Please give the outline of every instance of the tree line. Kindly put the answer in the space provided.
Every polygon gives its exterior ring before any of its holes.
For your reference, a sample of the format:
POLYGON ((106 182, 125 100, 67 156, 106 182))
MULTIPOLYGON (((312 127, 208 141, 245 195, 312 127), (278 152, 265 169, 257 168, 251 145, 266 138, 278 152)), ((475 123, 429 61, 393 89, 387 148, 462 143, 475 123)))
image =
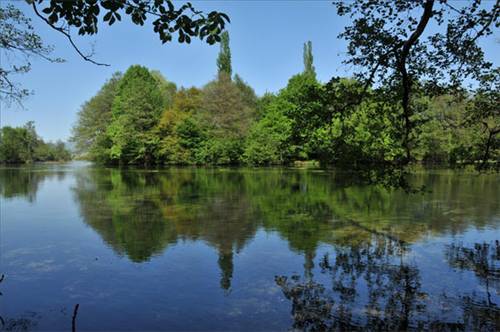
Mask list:
POLYGON ((43 162, 48 161, 67 161, 71 159, 71 154, 62 141, 57 141, 56 143, 46 142, 36 134, 35 126, 33 121, 29 121, 23 127, 15 127, 5 126, 0 129, 0 163, 16 164, 23 163, 43 162))
MULTIPOLYGON (((316 160, 324 164, 388 164, 405 165, 413 161, 461 163, 476 163, 480 166, 498 165, 500 124, 499 103, 500 70, 485 58, 480 40, 492 35, 499 26, 500 2, 476 0, 461 4, 446 0, 399 1, 396 5, 382 0, 334 1, 338 16, 348 16, 350 22, 337 37, 347 42, 347 51, 343 63, 353 67, 353 78, 334 78, 325 84, 315 78, 311 43, 304 44, 304 71, 290 79, 288 85, 279 92, 258 97, 240 77, 232 74, 229 38, 224 26, 230 21, 226 14, 215 11, 207 13, 194 9, 189 2, 176 8, 171 0, 149 1, 107 0, 88 4, 82 0, 62 4, 56 0, 27 0, 35 15, 56 32, 61 33, 84 60, 99 65, 103 65, 81 50, 72 38, 70 27, 81 35, 97 34, 101 25, 112 25, 121 21, 122 15, 129 16, 134 24, 142 26, 148 18, 152 20, 154 31, 163 43, 176 39, 180 43, 189 43, 192 38, 199 38, 211 44, 221 42, 221 54, 217 62, 218 77, 202 88, 178 89, 159 74, 145 69, 150 75, 144 87, 132 79, 133 73, 116 74, 93 99, 84 105, 74 136, 82 154, 93 160, 114 164, 284 164, 299 160, 316 160), (128 89, 144 90, 144 95, 125 96, 128 89), (189 99, 189 112, 182 108, 182 98, 189 99), (132 130, 133 138, 124 133, 128 125, 132 130), (472 82, 477 85, 472 89, 464 86, 472 82), (134 104, 136 100, 146 101, 145 105, 134 104), (148 92, 146 85, 156 88, 148 92)), ((64 61, 50 56, 53 47, 44 44, 23 12, 11 5, 0 8, 1 49, 18 59, 9 67, 0 67, 0 100, 20 103, 30 92, 16 84, 12 77, 30 71, 30 58, 37 57, 53 62, 64 61)))
POLYGON ((217 77, 201 88, 179 88, 156 71, 137 65, 131 66, 124 74, 116 73, 102 87, 96 95, 82 105, 72 136, 79 154, 91 160, 108 164, 177 165, 272 165, 314 160, 320 163, 351 166, 373 164, 405 164, 411 148, 412 161, 440 163, 468 163, 498 159, 500 143, 493 130, 499 126, 495 111, 498 104, 498 72, 484 77, 478 89, 472 90, 430 89, 424 80, 412 84, 411 114, 412 130, 407 133, 404 107, 400 103, 397 82, 367 86, 365 81, 357 78, 335 77, 325 84, 317 79, 313 61, 311 42, 304 43, 304 70, 290 78, 287 85, 278 92, 257 96, 252 88, 237 74, 233 74, 228 32, 224 32, 221 37, 220 51, 217 61, 217 77))

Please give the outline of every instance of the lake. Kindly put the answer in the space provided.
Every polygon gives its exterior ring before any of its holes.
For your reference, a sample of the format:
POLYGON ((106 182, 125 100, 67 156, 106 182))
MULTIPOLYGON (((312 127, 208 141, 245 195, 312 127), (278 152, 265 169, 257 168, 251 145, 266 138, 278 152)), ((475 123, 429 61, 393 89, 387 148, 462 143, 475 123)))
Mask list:
POLYGON ((475 174, 446 170, 418 171, 408 179, 415 186, 426 185, 426 192, 411 194, 377 185, 350 184, 342 173, 329 170, 281 168, 244 169, 218 168, 180 168, 153 170, 103 168, 82 162, 62 165, 38 165, 31 167, 4 167, 0 169, 1 221, 0 274, 6 275, 0 286, 0 312, 5 330, 71 330, 75 304, 79 307, 74 320, 77 330, 302 330, 421 329, 444 330, 500 330, 500 176, 496 174, 475 174))

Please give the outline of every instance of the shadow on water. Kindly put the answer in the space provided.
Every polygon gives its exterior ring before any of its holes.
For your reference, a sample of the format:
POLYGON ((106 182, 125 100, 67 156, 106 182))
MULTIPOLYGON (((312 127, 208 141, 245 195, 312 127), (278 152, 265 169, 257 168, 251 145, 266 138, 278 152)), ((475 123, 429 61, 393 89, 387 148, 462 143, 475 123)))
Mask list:
MULTIPOLYGON (((243 251, 260 230, 276 234, 288 244, 289 250, 304 257, 304 275, 276 275, 275 282, 291 305, 292 328, 304 330, 410 330, 414 329, 465 330, 473 329, 490 330, 500 329, 498 302, 500 253, 499 242, 477 243, 471 246, 455 241, 453 237, 472 229, 498 229, 500 205, 500 186, 496 175, 475 176, 447 171, 414 173, 404 180, 414 188, 427 187, 430 191, 409 194, 405 188, 395 189, 392 184, 375 182, 368 185, 353 178, 353 174, 320 170, 274 169, 170 169, 157 171, 108 169, 87 167, 71 171, 73 197, 83 221, 93 229, 114 252, 136 263, 143 263, 163 254, 168 248, 185 241, 202 242, 214 249, 218 256, 220 288, 229 295, 232 287, 235 254, 243 251), (414 256, 420 252, 412 245, 434 237, 442 237, 445 242, 441 253, 452 271, 473 273, 484 291, 446 292, 446 282, 436 281, 440 290, 427 290, 422 285, 422 276, 429 273, 428 268, 416 265, 414 256), (327 254, 318 255, 319 247, 329 248, 327 254)), ((43 180, 68 176, 66 171, 35 171, 4 169, 0 171, 0 194, 5 198, 23 198, 33 202, 43 180)))

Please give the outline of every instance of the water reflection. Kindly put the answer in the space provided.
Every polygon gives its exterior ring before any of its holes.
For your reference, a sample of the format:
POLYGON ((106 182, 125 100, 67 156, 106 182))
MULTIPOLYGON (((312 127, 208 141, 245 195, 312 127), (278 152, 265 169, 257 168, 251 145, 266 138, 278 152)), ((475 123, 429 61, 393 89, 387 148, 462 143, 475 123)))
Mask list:
POLYGON ((454 243, 448 246, 445 254, 449 264, 452 266, 462 270, 468 270, 473 271, 479 280, 485 287, 487 295, 487 306, 497 305, 491 301, 491 290, 493 289, 499 291, 500 289, 500 241, 497 240, 493 243, 475 243, 473 248, 469 248, 460 243, 454 243))
POLYGON ((291 308, 292 328, 311 331, 332 330, 357 330, 468 329, 491 330, 500 329, 498 300, 500 291, 500 246, 498 241, 458 241, 454 238, 471 230, 496 233, 500 222, 500 182, 496 174, 478 176, 448 172, 420 172, 407 179, 416 187, 428 187, 430 192, 409 195, 402 190, 391 189, 384 185, 360 185, 343 173, 316 170, 312 171, 284 169, 175 169, 155 171, 109 169, 89 167, 76 169, 69 174, 64 170, 0 169, 0 195, 4 198, 24 198, 32 203, 44 180, 71 178, 71 191, 83 222, 91 227, 114 252, 136 264, 148 262, 179 244, 201 242, 206 244, 216 252, 219 271, 218 283, 226 296, 230 296, 235 272, 235 257, 256 240, 259 231, 278 235, 292 253, 301 255, 303 260, 300 273, 288 274, 276 271, 275 283, 291 308), (463 281, 464 289, 448 291, 446 278, 429 285, 433 267, 425 263, 429 253, 422 244, 427 242, 436 243, 437 256, 442 257, 442 271, 460 281, 459 275, 470 273, 473 277, 463 281))
POLYGON ((330 275, 330 287, 316 282, 306 274, 303 279, 298 275, 276 277, 276 282, 292 305, 293 328, 316 331, 327 330, 407 330, 412 312, 423 307, 420 301, 424 296, 420 289, 419 270, 414 266, 406 262, 405 256, 408 250, 404 242, 389 235, 384 235, 377 231, 361 228, 360 232, 365 233, 370 239, 362 243, 336 248, 334 259, 325 253, 320 262, 321 272, 330 275), (364 303, 361 303, 360 297, 364 297, 364 303))
POLYGON ((450 264, 456 268, 473 270, 486 285, 486 292, 474 291, 469 294, 465 291, 457 294, 429 294, 422 289, 421 272, 409 258, 408 249, 398 243, 386 238, 374 237, 370 243, 360 246, 338 248, 333 258, 325 254, 320 263, 321 273, 329 276, 329 282, 324 284, 316 282, 308 276, 302 277, 298 275, 276 277, 276 282, 292 306, 293 328, 307 331, 356 330, 457 330, 498 331, 500 327, 500 306, 491 300, 490 286, 498 295, 500 278, 499 269, 500 261, 498 253, 500 249, 498 241, 491 244, 475 244, 474 249, 465 248, 458 244, 452 244, 446 254, 450 264))
POLYGON ((37 192, 42 182, 51 178, 56 178, 60 180, 65 177, 65 172, 61 170, 29 168, 0 168, 0 197, 6 199, 10 199, 18 197, 24 198, 31 203, 35 201, 37 192))
POLYGON ((37 313, 33 312, 27 312, 22 315, 18 318, 14 319, 15 318, 8 318, 5 320, 2 319, 1 324, 2 324, 1 329, 3 331, 30 331, 36 329, 38 324, 38 321, 41 317, 37 313))
MULTIPOLYGON (((28 312, 23 314, 18 318, 3 317, 1 310, 0 312, 0 331, 28 331, 34 329, 37 325, 37 320, 41 318, 37 313, 33 312, 28 312)), ((0 296, 3 295, 1 286, 5 279, 5 275, 1 273, 0 278, 0 296)))
POLYGON ((176 174, 160 174, 156 172, 130 171, 125 173, 115 169, 108 169, 76 174, 77 183, 74 188, 75 198, 79 205, 84 221, 97 231, 108 244, 118 253, 127 255, 131 260, 138 263, 149 260, 152 256, 160 254, 169 246, 179 241, 204 241, 217 250, 219 256, 218 261, 221 271, 220 286, 225 289, 230 289, 233 270, 233 252, 242 250, 255 233, 259 224, 249 214, 250 205, 246 197, 238 194, 239 190, 244 187, 244 176, 238 173, 204 174, 193 172, 180 172, 176 174))

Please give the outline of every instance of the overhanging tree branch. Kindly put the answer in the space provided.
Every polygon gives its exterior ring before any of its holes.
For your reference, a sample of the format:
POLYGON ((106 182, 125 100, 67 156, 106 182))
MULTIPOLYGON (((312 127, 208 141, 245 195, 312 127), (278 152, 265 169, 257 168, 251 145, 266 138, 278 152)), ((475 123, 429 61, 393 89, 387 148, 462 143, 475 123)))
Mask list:
POLYGON ((47 24, 53 29, 59 32, 65 36, 75 50, 84 60, 99 66, 111 66, 108 64, 97 62, 90 58, 90 56, 83 54, 83 53, 78 47, 73 40, 71 34, 70 36, 69 30, 67 31, 62 27, 58 27, 49 22, 49 20, 44 17, 44 16, 40 14, 35 4, 36 3, 32 3, 32 6, 36 15, 39 17, 47 24))

